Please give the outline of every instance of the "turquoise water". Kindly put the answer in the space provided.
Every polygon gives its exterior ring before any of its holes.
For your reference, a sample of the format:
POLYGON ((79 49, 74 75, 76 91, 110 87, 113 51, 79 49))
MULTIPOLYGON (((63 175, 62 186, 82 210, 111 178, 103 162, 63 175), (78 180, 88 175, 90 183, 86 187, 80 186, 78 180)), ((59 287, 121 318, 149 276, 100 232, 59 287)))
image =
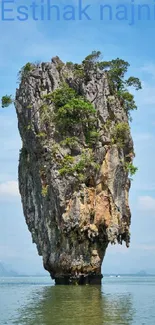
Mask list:
POLYGON ((38 278, 28 277, 26 278, 0 278, 0 325, 10 325, 14 324, 19 325, 118 325, 155 325, 155 277, 123 277, 117 278, 109 277, 105 277, 101 288, 97 286, 74 287, 56 286, 52 285, 50 278, 46 277, 38 278))

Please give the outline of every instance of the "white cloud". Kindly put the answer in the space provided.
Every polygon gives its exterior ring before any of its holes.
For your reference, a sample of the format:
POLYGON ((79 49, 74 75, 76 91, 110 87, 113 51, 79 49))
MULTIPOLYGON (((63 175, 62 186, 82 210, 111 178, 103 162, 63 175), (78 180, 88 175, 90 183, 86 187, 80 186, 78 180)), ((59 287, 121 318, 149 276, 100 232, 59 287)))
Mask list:
POLYGON ((138 104, 138 107, 140 107, 148 105, 155 105, 155 99, 154 86, 154 82, 153 84, 146 82, 142 81, 142 89, 141 91, 136 93, 135 91, 134 94, 136 99, 136 103, 138 104))
POLYGON ((147 63, 149 64, 145 64, 141 69, 142 71, 152 76, 152 78, 155 78, 155 63, 147 63))
POLYGON ((15 198, 19 196, 18 183, 17 181, 7 181, 9 182, 1 183, 0 186, 0 199, 2 199, 15 198))
POLYGON ((145 182, 145 179, 143 183, 140 179, 139 183, 138 181, 134 183, 133 182, 132 188, 133 186, 134 190, 143 191, 155 191, 155 182, 150 182, 152 181, 148 182, 145 182))
POLYGON ((138 249, 146 251, 155 251, 155 245, 151 245, 141 244, 142 245, 137 245, 133 246, 134 249, 138 249))
POLYGON ((145 212, 149 212, 147 213, 154 212, 155 214, 155 198, 154 198, 150 196, 140 196, 138 199, 138 206, 139 210, 141 210, 145 212))
POLYGON ((135 95, 136 102, 138 105, 138 107, 144 107, 145 105, 145 110, 147 105, 151 105, 154 106, 155 104, 154 83, 155 85, 155 62, 150 62, 146 63, 137 69, 137 72, 135 69, 135 73, 139 72, 138 73, 142 83, 142 90, 137 92, 133 90, 133 94, 135 95))
POLYGON ((0 262, 2 262, 8 258, 10 259, 11 258, 15 258, 20 257, 20 254, 16 251, 18 250, 14 249, 16 250, 12 249, 11 245, 0 245, 0 262))
POLYGON ((134 134, 133 132, 133 135, 134 141, 138 142, 139 140, 139 142, 143 141, 147 141, 154 140, 154 138, 153 134, 149 133, 136 133, 134 134))
POLYGON ((127 254, 129 252, 127 247, 126 246, 124 242, 123 245, 109 245, 108 248, 108 254, 111 254, 112 255, 117 253, 122 254, 127 254))

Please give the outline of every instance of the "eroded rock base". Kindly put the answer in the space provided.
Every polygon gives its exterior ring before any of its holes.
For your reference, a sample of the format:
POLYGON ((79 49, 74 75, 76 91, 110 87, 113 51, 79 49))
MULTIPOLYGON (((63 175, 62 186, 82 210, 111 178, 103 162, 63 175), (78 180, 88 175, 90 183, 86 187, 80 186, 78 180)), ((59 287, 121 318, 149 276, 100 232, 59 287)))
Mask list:
POLYGON ((82 275, 74 277, 72 276, 64 276, 56 278, 55 279, 55 284, 58 285, 101 285, 101 282, 103 277, 100 273, 100 275, 96 275, 92 274, 90 275, 82 275))

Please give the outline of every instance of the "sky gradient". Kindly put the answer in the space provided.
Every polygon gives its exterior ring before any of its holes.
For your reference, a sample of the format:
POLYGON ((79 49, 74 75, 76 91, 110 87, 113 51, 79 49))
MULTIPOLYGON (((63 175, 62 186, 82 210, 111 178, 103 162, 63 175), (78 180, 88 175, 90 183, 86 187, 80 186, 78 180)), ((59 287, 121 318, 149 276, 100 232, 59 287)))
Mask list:
MULTIPOLYGON (((152 15, 148 21, 146 13, 140 21, 135 20, 135 24, 131 26, 127 20, 107 19, 100 21, 98 14, 98 6, 104 3, 103 1, 85 1, 84 4, 91 4, 90 12, 92 20, 88 21, 87 19, 68 21, 61 19, 57 22, 54 18, 50 21, 34 21, 32 16, 26 21, 0 21, 1 34, 0 45, 0 97, 6 94, 15 94, 17 83, 17 73, 26 62, 43 61, 50 61, 52 56, 58 55, 64 61, 80 62, 83 58, 94 50, 100 50, 103 54, 103 59, 108 60, 119 57, 131 63, 129 74, 138 77, 142 80, 143 89, 135 94, 138 110, 132 114, 133 120, 131 127, 135 146, 136 158, 134 163, 139 169, 134 179, 130 193, 130 203, 132 214, 131 239, 131 246, 129 250, 122 246, 109 247, 104 261, 103 268, 103 273, 125 273, 136 272, 142 269, 155 273, 155 175, 154 171, 155 153, 155 52, 154 38, 155 22, 152 15)), ((18 131, 16 114, 13 106, 6 109, 0 109, 0 232, 0 260, 21 273, 43 273, 41 259, 37 254, 36 247, 32 243, 31 238, 24 220, 18 189, 17 180, 18 159, 21 143, 18 131)), ((64 5, 77 5, 77 0, 72 1, 55 1, 62 9, 64 5)), ((29 5, 30 1, 18 1, 14 2, 14 10, 19 5, 29 5)), ((108 2, 115 9, 119 2, 112 0, 108 2)), ((154 1, 147 1, 153 13, 154 1)), ((122 1, 129 9, 132 1, 122 1)), ((134 1, 138 4, 142 2, 134 1)))

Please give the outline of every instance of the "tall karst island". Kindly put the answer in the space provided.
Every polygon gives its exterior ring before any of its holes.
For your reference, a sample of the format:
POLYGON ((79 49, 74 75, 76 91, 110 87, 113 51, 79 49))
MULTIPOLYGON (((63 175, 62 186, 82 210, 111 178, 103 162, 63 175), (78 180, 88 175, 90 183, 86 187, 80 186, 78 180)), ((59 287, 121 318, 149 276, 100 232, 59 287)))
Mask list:
POLYGON ((102 279, 101 266, 109 243, 113 244, 125 242, 128 248, 130 241, 130 229, 131 217, 128 199, 131 180, 130 179, 137 169, 133 164, 134 152, 129 123, 131 110, 136 109, 134 98, 129 91, 129 86, 134 86, 137 90, 141 88, 141 84, 138 78, 132 77, 125 79, 129 64, 123 60, 100 61, 100 52, 94 51, 79 64, 75 64, 71 62, 63 63, 59 57, 54 57, 51 62, 34 64, 28 63, 22 68, 19 75, 20 83, 14 100, 7 95, 2 98, 2 106, 6 108, 13 100, 17 111, 19 130, 23 145, 20 153, 19 170, 19 186, 25 218, 34 243, 36 243, 39 255, 43 256, 43 265, 57 284, 100 284, 102 279))

